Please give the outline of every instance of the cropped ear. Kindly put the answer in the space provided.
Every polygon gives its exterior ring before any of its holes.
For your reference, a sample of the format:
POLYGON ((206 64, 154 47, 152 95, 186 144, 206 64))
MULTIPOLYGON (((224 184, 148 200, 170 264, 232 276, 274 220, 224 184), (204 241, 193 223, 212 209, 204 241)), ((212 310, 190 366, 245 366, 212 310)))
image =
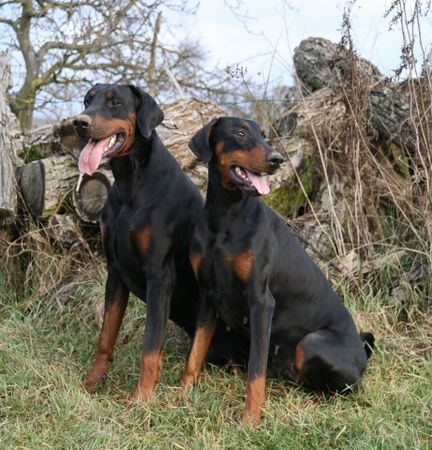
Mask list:
POLYGON ((195 134, 192 138, 189 143, 189 147, 192 151, 199 159, 205 163, 207 163, 211 160, 212 154, 212 150, 210 146, 210 137, 212 132, 214 128, 217 124, 221 118, 216 118, 211 121, 197 132, 195 134))
POLYGON ((139 101, 137 111, 137 126, 140 133, 146 138, 150 138, 152 132, 162 121, 164 117, 163 113, 154 99, 140 88, 132 85, 128 85, 139 101))

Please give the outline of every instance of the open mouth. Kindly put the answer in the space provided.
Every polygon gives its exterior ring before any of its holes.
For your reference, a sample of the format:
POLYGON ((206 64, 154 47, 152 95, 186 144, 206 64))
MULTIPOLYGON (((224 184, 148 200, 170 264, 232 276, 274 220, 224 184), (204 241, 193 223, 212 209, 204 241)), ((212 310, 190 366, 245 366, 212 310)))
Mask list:
POLYGON ((246 193, 250 195, 267 195, 270 191, 267 181, 267 174, 255 173, 251 172, 246 169, 239 166, 232 166, 230 169, 230 174, 232 181, 242 189, 246 193))
POLYGON ((89 141, 80 153, 78 166, 80 171, 89 175, 93 174, 103 162, 105 162, 117 154, 117 153, 125 141, 125 137, 124 133, 116 133, 104 139, 97 140, 95 139, 90 139, 89 141))

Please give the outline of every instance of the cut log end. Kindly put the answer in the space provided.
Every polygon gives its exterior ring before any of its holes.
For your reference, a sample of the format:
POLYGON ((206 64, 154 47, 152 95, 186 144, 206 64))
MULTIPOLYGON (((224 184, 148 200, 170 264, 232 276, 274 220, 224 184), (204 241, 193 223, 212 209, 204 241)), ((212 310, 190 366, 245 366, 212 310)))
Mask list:
POLYGON ((39 217, 43 215, 44 203, 45 180, 44 167, 40 161, 36 161, 25 165, 19 169, 19 184, 21 189, 21 193, 25 204, 31 215, 35 217, 39 217))
POLYGON ((111 185, 109 178, 104 173, 98 172, 91 176, 83 175, 73 193, 73 206, 74 204, 76 214, 84 221, 88 223, 98 223, 101 211, 106 201, 111 185))

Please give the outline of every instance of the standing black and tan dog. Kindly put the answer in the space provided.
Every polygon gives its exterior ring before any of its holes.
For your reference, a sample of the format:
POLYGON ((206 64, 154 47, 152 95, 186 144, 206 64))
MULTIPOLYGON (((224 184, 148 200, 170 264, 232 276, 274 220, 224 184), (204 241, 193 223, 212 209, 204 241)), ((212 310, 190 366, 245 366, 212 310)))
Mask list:
MULTIPOLYGON (((169 317, 192 336, 196 326, 198 290, 188 256, 191 235, 203 205, 200 193, 184 174, 174 158, 160 141, 154 128, 163 120, 163 114, 154 100, 139 88, 125 85, 97 84, 87 93, 84 100, 85 110, 73 121, 80 134, 84 132, 91 138, 80 154, 79 167, 82 172, 92 175, 102 162, 109 160, 115 181, 101 215, 101 227, 104 250, 107 262, 108 276, 106 284, 104 320, 100 335, 94 364, 85 382, 86 388, 91 392, 102 382, 113 353, 115 342, 131 292, 147 303, 147 315, 141 360, 140 379, 134 397, 145 401, 150 398, 160 375, 163 347, 169 317)), ((236 353, 244 347, 242 338, 226 332, 224 324, 219 324, 213 351, 213 360, 223 363, 233 357, 229 347, 236 353)))
POLYGON ((200 309, 196 334, 181 384, 184 392, 198 379, 202 361, 211 342, 218 315, 234 331, 250 337, 247 396, 243 420, 258 423, 264 399, 266 369, 270 348, 272 358, 285 372, 289 379, 317 390, 342 391, 355 385, 365 371, 374 337, 369 333, 358 334, 350 314, 338 298, 323 274, 308 256, 284 221, 257 197, 270 192, 264 174, 271 173, 283 162, 281 155, 269 147, 259 126, 254 121, 225 117, 211 122, 198 132, 190 142, 191 149, 202 161, 208 162, 209 182, 205 207, 193 234, 190 258, 200 289, 200 309))

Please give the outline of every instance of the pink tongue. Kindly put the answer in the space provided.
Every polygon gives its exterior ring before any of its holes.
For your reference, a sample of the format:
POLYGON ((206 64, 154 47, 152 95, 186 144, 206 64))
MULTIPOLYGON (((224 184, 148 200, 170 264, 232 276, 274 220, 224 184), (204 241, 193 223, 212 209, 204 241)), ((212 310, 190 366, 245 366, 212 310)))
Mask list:
POLYGON ((259 193, 259 194, 264 195, 268 194, 270 191, 267 181, 265 176, 260 176, 246 170, 249 179, 259 193))
POLYGON ((80 171, 85 173, 91 175, 95 172, 101 163, 103 151, 108 147, 110 138, 108 138, 98 141, 90 140, 80 153, 78 166, 80 171))

